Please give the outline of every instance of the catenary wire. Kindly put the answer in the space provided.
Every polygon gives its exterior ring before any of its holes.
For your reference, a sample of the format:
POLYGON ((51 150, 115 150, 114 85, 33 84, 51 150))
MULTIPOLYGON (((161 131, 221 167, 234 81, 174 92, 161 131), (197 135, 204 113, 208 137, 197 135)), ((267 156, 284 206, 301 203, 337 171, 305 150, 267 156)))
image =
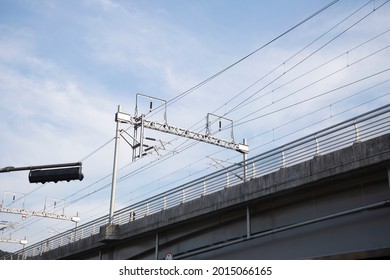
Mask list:
MULTIPOLYGON (((255 54, 266 47, 270 45, 295 29, 299 27, 310 20, 323 12, 332 6, 340 0, 334 0, 306 18, 295 25, 274 38, 240 59, 236 61, 220 71, 189 89, 173 98, 166 102, 168 107, 191 93, 197 89, 211 81, 227 71, 255 54)), ((160 109, 156 108, 155 114, 162 110, 162 105, 160 105, 160 109)))

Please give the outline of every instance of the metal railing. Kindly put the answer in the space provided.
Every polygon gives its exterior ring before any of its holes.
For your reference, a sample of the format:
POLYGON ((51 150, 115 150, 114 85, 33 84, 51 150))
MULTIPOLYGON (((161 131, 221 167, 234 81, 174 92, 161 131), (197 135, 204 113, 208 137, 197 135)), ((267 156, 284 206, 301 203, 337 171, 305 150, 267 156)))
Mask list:
MULTIPOLYGON (((350 146, 355 143, 368 140, 390 132, 390 103, 379 108, 319 131, 274 149, 228 167, 174 188, 164 193, 159 194, 137 203, 116 211, 112 223, 122 225, 144 217, 198 198, 230 187, 254 178, 260 177, 273 172, 311 159, 316 156, 323 155, 350 146), (243 177, 245 172, 247 178, 243 177)), ((36 257, 45 252, 79 240, 99 233, 100 227, 108 223, 108 215, 106 215, 73 229, 36 243, 14 253, 7 255, 4 259, 23 259, 36 257)))

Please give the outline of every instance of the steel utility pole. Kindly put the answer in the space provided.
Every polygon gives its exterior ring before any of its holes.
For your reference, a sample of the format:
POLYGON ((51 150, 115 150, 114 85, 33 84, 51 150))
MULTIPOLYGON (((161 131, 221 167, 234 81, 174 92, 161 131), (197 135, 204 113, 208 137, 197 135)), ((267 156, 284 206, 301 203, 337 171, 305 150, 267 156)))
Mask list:
MULTIPOLYGON (((120 122, 116 121, 116 133, 115 140, 114 157, 113 170, 112 181, 111 196, 110 203, 109 220, 109 224, 113 224, 113 216, 114 212, 115 202, 117 175, 117 165, 119 148, 120 132, 120 122)), ((121 105, 118 105, 118 110, 117 114, 119 113, 121 109, 121 105)))

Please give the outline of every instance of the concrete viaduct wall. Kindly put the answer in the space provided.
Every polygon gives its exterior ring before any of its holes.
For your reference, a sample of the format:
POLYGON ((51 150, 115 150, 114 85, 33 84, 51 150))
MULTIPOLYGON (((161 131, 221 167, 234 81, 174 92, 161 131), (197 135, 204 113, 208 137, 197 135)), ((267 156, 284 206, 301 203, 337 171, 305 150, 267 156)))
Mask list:
POLYGON ((44 253, 38 258, 45 259, 163 259, 169 251, 178 259, 291 259, 314 258, 382 258, 390 256, 390 194, 389 181, 390 151, 390 133, 364 142, 359 142, 347 148, 316 157, 296 165, 283 168, 275 172, 191 201, 136 220, 120 226, 108 225, 101 228, 99 233, 53 250, 44 253))

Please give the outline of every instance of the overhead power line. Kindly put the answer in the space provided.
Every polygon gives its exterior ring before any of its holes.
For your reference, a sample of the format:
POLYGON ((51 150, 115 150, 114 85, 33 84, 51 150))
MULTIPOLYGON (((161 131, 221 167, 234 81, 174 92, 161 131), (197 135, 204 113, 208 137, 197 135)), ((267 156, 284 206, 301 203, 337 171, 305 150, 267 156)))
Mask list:
MULTIPOLYGON (((202 86, 211 81, 230 69, 252 56, 258 52, 276 41, 292 31, 310 20, 327 9, 332 6, 340 0, 334 0, 328 4, 306 18, 295 25, 274 38, 240 59, 231 64, 225 68, 194 86, 182 93, 173 98, 166 102, 168 106, 173 104, 180 100, 202 86)), ((155 109, 158 109, 153 115, 162 110, 161 106, 155 109)))
MULTIPOLYGON (((349 26, 341 32, 325 43, 288 69, 268 83, 247 98, 246 98, 227 112, 224 114, 226 115, 242 107, 243 104, 249 104, 252 98, 258 94, 263 90, 278 80, 286 74, 296 68, 315 54, 326 47, 344 34, 367 18, 372 14, 389 2, 390 0, 387 0, 386 2, 376 8, 376 9, 369 12, 349 26)), ((283 63, 271 71, 267 75, 271 73, 281 66, 294 57, 303 50, 334 28, 343 22, 347 19, 354 15, 368 5, 372 1, 369 1, 338 23, 333 27, 304 48, 296 53, 283 63)), ((242 92, 238 94, 239 96, 242 92)))
MULTIPOLYGON (((365 77, 357 80, 327 91, 322 93, 303 100, 294 103, 281 108, 275 110, 264 114, 259 116, 254 117, 236 124, 234 125, 237 126, 242 125, 264 117, 293 107, 301 104, 315 99, 334 92, 336 91, 352 85, 358 83, 389 71, 390 71, 390 68, 388 68, 383 70, 365 77)), ((241 118, 241 120, 251 115, 251 114, 241 118)))

